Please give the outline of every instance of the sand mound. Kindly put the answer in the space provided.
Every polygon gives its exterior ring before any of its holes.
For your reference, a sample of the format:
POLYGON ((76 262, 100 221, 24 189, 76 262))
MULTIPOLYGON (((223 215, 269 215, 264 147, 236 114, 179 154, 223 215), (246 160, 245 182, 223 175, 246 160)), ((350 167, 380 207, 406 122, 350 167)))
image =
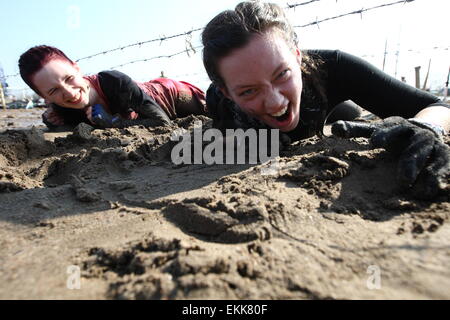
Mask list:
POLYGON ((202 117, 188 117, 167 128, 132 127, 125 129, 94 130, 90 126, 80 125, 71 133, 50 139, 38 129, 9 131, 0 134, 0 197, 2 204, 0 227, 0 254, 3 258, 0 275, 2 298, 191 299, 289 299, 348 298, 449 298, 450 273, 447 267, 450 261, 450 200, 448 191, 432 201, 417 201, 405 190, 400 190, 395 182, 396 161, 381 149, 371 150, 366 139, 313 138, 285 147, 276 162, 253 165, 173 165, 170 155, 175 142, 169 138, 175 129, 193 130, 196 121, 203 121, 204 130, 210 127, 210 121, 202 117), (67 290, 68 266, 80 267, 82 285, 79 290, 67 290), (380 270, 381 288, 371 288, 371 270, 380 270))

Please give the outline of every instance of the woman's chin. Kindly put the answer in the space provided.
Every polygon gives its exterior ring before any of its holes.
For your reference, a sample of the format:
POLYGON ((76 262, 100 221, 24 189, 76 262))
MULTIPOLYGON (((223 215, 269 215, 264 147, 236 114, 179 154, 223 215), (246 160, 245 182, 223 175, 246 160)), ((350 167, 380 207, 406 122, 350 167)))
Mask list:
POLYGON ((72 109, 84 109, 85 107, 86 106, 82 103, 78 103, 80 104, 64 104, 64 107, 72 109))
POLYGON ((84 108, 88 107, 88 102, 82 100, 81 102, 77 103, 67 103, 64 105, 66 108, 77 109, 86 109, 84 108))
POLYGON ((296 128, 296 125, 292 124, 293 125, 286 126, 279 128, 280 131, 286 133, 292 131, 296 128))

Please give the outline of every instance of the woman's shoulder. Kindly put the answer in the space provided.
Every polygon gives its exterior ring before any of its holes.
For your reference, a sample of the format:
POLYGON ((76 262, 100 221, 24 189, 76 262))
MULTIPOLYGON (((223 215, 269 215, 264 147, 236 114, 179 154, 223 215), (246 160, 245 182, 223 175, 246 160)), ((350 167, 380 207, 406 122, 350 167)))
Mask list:
POLYGON ((308 60, 312 63, 318 66, 323 65, 328 73, 333 72, 342 72, 347 73, 349 66, 357 67, 367 65, 367 61, 359 57, 349 53, 341 50, 319 49, 309 49, 303 51, 307 56, 307 62, 308 60))
POLYGON ((134 81, 126 74, 116 70, 108 70, 106 71, 102 71, 97 74, 99 84, 103 91, 108 94, 114 94, 115 91, 128 87, 134 84, 134 81))
POLYGON ((364 61, 363 59, 355 55, 345 51, 341 50, 333 49, 335 50, 329 49, 307 49, 302 51, 311 57, 317 57, 326 62, 332 62, 339 63, 343 61, 357 62, 358 61, 364 61))
POLYGON ((99 79, 114 80, 120 80, 127 79, 125 80, 132 79, 127 75, 117 70, 106 70, 98 73, 98 75, 99 79))

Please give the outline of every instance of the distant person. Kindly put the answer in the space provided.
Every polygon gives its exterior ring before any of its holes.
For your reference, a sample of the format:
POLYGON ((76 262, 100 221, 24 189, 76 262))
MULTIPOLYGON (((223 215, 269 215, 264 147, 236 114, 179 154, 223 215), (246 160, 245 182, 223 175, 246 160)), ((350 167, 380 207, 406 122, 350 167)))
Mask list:
POLYGON ((416 195, 426 198, 432 197, 445 188, 446 177, 450 168, 450 150, 440 139, 450 128, 450 107, 435 96, 412 87, 387 75, 361 59, 343 52, 328 50, 299 50, 297 36, 281 8, 275 4, 252 1, 239 3, 234 10, 223 11, 208 23, 202 34, 204 65, 212 83, 207 92, 207 105, 214 126, 221 129, 232 128, 246 128, 258 126, 279 129, 294 141, 321 134, 326 120, 336 106, 347 100, 352 101, 385 120, 369 124, 358 122, 338 121, 332 125, 332 133, 341 137, 370 137, 374 147, 381 147, 400 154, 398 180, 404 186, 410 187, 416 182, 416 195))
POLYGON ((32 109, 34 108, 34 104, 32 100, 30 99, 28 99, 28 102, 25 108, 26 109, 32 109))
POLYGON ((51 129, 65 125, 73 126, 83 122, 102 128, 111 127, 121 128, 134 125, 143 125, 149 127, 165 125, 170 123, 173 118, 184 117, 190 114, 200 115, 206 113, 204 92, 193 85, 186 82, 160 78, 142 83, 135 82, 127 75, 118 71, 104 71, 94 75, 84 76, 77 64, 70 59, 60 49, 43 45, 34 47, 22 54, 19 60, 20 73, 23 80, 40 96, 50 103, 42 117, 45 124, 51 129))

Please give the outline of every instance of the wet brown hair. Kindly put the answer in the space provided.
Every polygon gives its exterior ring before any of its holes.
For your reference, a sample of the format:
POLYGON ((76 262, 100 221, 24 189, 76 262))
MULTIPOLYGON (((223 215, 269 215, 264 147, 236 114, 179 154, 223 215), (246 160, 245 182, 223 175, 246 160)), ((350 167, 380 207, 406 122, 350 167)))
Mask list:
MULTIPOLYGON (((202 33, 203 53, 203 63, 209 77, 214 84, 219 87, 225 87, 225 83, 219 72, 218 65, 219 61, 230 54, 233 50, 241 48, 248 44, 255 34, 262 34, 270 30, 278 31, 292 49, 298 48, 298 40, 297 35, 287 18, 282 8, 276 4, 257 1, 240 2, 233 10, 223 11, 211 20, 207 25, 202 33)), ((320 62, 303 52, 301 70, 307 75, 312 75, 317 69, 320 62)), ((313 82, 317 82, 316 78, 313 82)))

